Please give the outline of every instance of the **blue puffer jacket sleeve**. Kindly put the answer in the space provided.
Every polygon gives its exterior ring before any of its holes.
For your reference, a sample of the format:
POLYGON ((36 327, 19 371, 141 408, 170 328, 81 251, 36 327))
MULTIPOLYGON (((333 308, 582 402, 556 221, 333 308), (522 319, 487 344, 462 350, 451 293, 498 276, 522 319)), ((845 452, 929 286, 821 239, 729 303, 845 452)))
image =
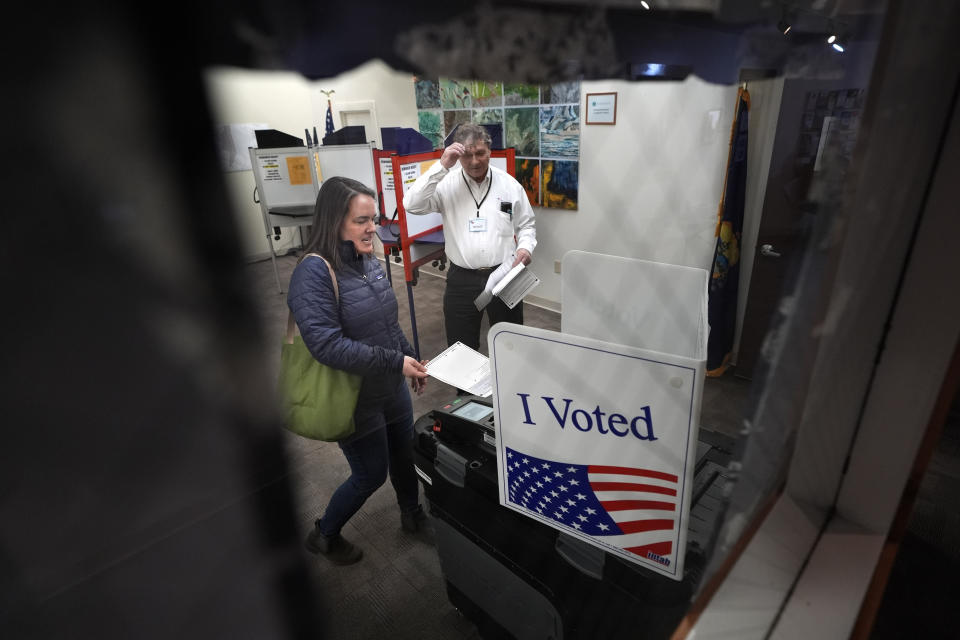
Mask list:
MULTIPOLYGON (((305 344, 316 359, 327 366, 366 376, 381 373, 401 373, 403 364, 403 358, 409 345, 404 337, 401 344, 404 351, 365 343, 345 336, 341 325, 340 310, 332 285, 329 271, 324 261, 318 258, 307 258, 297 266, 291 278, 288 296, 288 303, 305 344)), ((341 297, 345 294, 341 284, 341 297)))
POLYGON ((398 323, 395 327, 395 335, 399 343, 400 343, 403 355, 416 359, 416 353, 412 346, 408 341, 398 323))

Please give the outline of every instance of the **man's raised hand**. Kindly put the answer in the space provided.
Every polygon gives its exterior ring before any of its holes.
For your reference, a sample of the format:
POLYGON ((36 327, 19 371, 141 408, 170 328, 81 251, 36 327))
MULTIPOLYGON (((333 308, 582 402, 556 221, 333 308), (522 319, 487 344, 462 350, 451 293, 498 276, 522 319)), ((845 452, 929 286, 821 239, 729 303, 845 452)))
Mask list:
POLYGON ((445 169, 451 169, 465 152, 465 148, 463 144, 458 142, 454 142, 445 149, 440 159, 440 163, 445 169))

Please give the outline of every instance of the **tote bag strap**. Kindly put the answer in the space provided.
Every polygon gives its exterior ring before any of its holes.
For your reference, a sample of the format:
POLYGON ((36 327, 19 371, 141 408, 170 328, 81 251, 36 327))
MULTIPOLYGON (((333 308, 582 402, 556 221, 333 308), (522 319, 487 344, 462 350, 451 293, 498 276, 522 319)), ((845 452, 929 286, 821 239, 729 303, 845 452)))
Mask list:
MULTIPOLYGON (((339 289, 336 276, 329 262, 319 254, 314 253, 310 253, 305 255, 303 259, 310 257, 317 257, 324 261, 330 274, 337 304, 339 305, 339 289)), ((288 344, 292 344, 294 335, 295 326, 295 320, 291 312, 288 311, 288 318, 284 343, 288 344)))

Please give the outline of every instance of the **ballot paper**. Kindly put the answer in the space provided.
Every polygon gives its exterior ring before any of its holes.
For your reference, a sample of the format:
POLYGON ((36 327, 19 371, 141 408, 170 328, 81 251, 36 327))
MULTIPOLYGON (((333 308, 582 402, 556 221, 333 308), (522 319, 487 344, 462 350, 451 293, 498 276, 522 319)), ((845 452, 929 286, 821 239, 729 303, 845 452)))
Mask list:
POLYGON ((492 290, 493 295, 501 298, 508 308, 512 309, 534 288, 540 283, 539 278, 522 263, 519 263, 505 276, 501 280, 492 290))
POLYGON ((492 385, 489 361, 487 357, 460 342, 456 342, 438 355, 429 361, 426 366, 428 374, 443 382, 477 396, 486 397, 492 395, 492 385))
POLYGON ((484 290, 474 301, 476 307, 480 312, 491 302, 494 296, 498 296, 512 309, 536 286, 540 283, 540 279, 521 263, 511 267, 517 257, 512 253, 503 260, 499 267, 490 274, 484 290))

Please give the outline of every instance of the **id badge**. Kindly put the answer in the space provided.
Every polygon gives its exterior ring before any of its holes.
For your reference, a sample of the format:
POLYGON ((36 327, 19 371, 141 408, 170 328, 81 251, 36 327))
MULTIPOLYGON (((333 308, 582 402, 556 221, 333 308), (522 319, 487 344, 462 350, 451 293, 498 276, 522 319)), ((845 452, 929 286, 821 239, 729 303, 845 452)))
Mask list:
POLYGON ((486 218, 476 217, 478 218, 470 218, 468 227, 470 232, 482 232, 486 231, 487 227, 487 222, 486 218))

